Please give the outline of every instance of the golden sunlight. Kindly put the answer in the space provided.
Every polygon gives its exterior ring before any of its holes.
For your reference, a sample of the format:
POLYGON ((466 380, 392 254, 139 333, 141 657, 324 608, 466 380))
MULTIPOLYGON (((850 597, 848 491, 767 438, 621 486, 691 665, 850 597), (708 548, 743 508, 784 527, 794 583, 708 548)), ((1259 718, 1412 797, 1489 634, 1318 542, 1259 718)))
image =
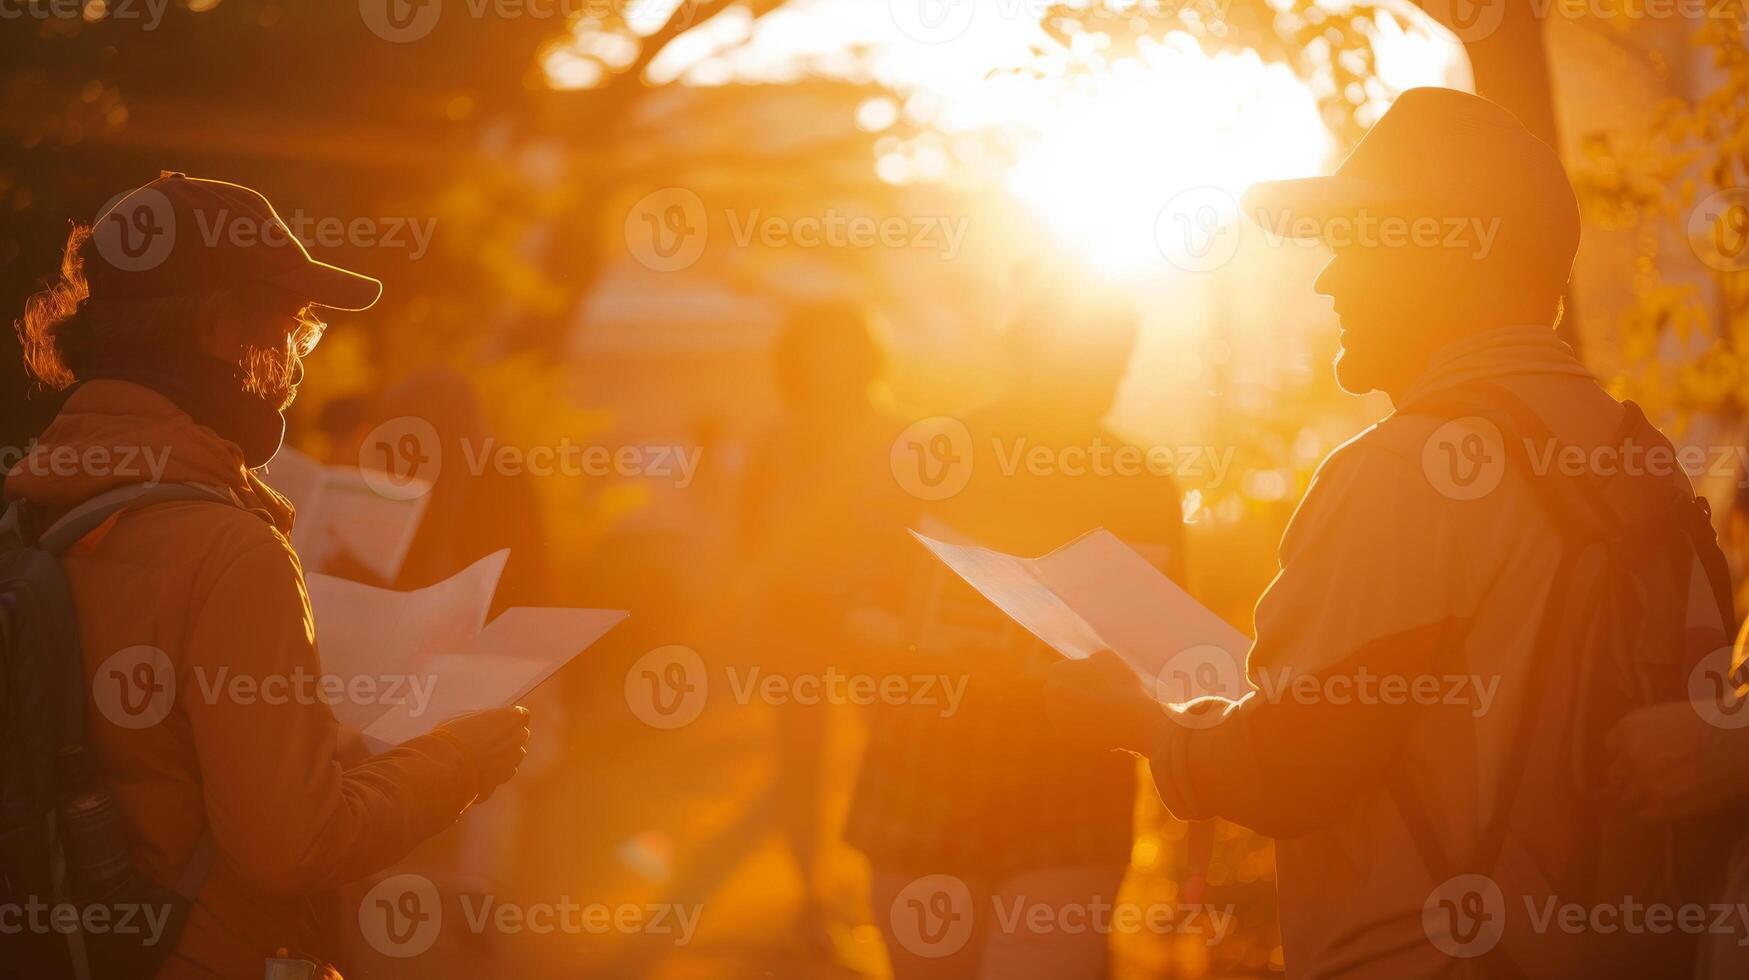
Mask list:
MULTIPOLYGON (((1093 54, 1102 67, 1087 74, 1065 74, 1063 58, 1037 59, 1050 44, 1038 22, 992 16, 952 44, 924 43, 896 23, 888 5, 839 0, 814 0, 778 10, 758 20, 736 11, 682 33, 649 67, 648 80, 697 85, 756 84, 807 77, 881 82, 929 106, 930 123, 940 132, 1004 131, 1015 158, 1002 183, 1067 246, 1108 274, 1129 278, 1176 263, 1238 218, 1237 199, 1252 182, 1323 173, 1338 149, 1320 114, 1317 93, 1286 64, 1265 61, 1251 50, 1210 54, 1182 31, 1142 41, 1135 56, 1102 61, 1098 35, 1080 35, 1073 47, 1077 56, 1093 54), (860 68, 847 67, 837 55, 854 46, 866 52, 860 68)), ((1467 62, 1456 40, 1414 8, 1387 0, 1379 5, 1370 32, 1379 67, 1379 83, 1350 96, 1367 99, 1360 115, 1374 118, 1390 103, 1390 93, 1419 84, 1470 88, 1467 62)), ((592 88, 635 60, 639 41, 587 18, 542 54, 548 85, 560 89, 592 88)), ((886 153, 875 172, 895 184, 941 173, 901 154, 886 153)))
MULTIPOLYGON (((1283 65, 1266 65, 1252 53, 1209 56, 1185 37, 1182 44, 1149 45, 1145 63, 1091 78, 1047 109, 1040 109, 1036 127, 1044 135, 1021 157, 1009 176, 1009 190, 1042 212, 1052 229, 1109 273, 1136 271, 1163 258, 1160 236, 1173 234, 1182 222, 1208 222, 1210 201, 1234 203, 1247 185, 1258 180, 1317 174, 1334 147, 1310 90, 1283 65)), ((1237 213, 1234 205, 1215 208, 1219 221, 1237 213)))

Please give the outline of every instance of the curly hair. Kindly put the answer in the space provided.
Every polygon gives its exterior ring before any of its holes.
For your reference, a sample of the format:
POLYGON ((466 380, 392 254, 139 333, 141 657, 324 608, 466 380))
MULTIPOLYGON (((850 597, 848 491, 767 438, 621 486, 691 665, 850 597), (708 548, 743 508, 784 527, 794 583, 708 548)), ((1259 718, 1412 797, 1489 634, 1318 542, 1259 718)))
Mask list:
POLYGON ((84 275, 84 249, 93 235, 89 226, 75 225, 69 235, 61 260, 58 280, 27 299, 22 319, 15 324, 22 347, 25 366, 30 375, 39 382, 54 389, 63 389, 78 379, 77 365, 87 361, 92 339, 89 330, 79 329, 77 322, 82 307, 89 298, 89 288, 84 275))
POLYGON ((27 371, 36 382, 59 391, 84 378, 98 363, 123 358, 172 362, 199 354, 193 326, 206 304, 215 301, 240 303, 254 310, 295 308, 289 319, 254 318, 261 325, 237 363, 245 390, 265 397, 279 395, 288 405, 303 359, 313 348, 327 326, 280 289, 264 284, 247 285, 219 294, 176 296, 124 302, 94 302, 85 273, 86 264, 94 259, 94 243, 90 226, 74 225, 65 244, 57 279, 27 299, 22 318, 15 322, 27 371))

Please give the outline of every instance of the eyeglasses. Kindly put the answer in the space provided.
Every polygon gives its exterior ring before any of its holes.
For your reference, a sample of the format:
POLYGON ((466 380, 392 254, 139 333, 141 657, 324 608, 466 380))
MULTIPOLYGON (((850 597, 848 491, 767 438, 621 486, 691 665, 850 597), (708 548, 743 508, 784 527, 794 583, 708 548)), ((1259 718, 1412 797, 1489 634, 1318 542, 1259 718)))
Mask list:
POLYGON ((294 351, 301 357, 310 355, 317 346, 324 335, 328 324, 319 318, 312 312, 313 308, 306 306, 292 316, 297 325, 291 335, 291 343, 294 351))

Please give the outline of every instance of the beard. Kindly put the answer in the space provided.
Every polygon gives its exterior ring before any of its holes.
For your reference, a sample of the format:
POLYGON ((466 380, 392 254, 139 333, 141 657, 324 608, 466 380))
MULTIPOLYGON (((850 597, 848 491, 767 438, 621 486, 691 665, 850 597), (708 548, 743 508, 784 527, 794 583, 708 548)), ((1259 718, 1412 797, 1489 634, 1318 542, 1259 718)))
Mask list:
POLYGON ((1393 370, 1392 358, 1377 342, 1341 340, 1333 365, 1338 386, 1346 392, 1358 396, 1377 390, 1390 390, 1401 371, 1393 370))
POLYGON ((250 344, 239 364, 244 391, 269 403, 279 412, 285 411, 295 400, 298 385, 303 377, 302 358, 288 347, 278 349, 250 344))
POLYGON ((1344 344, 1339 347, 1333 363, 1334 372, 1339 387, 1347 393, 1358 396, 1369 393, 1377 388, 1375 369, 1364 356, 1356 354, 1353 349, 1344 344))
POLYGON ((1350 394, 1364 395, 1373 391, 1382 391, 1396 399, 1420 377, 1441 342, 1430 336, 1387 327, 1368 331, 1366 335, 1358 337, 1350 330, 1340 341, 1333 367, 1339 387, 1350 394))

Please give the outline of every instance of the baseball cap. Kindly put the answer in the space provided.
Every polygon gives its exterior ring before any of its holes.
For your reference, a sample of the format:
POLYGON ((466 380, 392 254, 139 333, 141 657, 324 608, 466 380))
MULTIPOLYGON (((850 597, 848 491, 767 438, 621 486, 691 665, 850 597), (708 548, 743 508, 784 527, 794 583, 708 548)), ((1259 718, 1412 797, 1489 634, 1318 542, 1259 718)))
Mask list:
POLYGON ((1250 219, 1294 238, 1317 238, 1332 221, 1364 214, 1412 218, 1498 220, 1500 242, 1515 254, 1543 260, 1568 272, 1578 246, 1580 223, 1577 199, 1555 149, 1529 131, 1509 110, 1487 99, 1452 89, 1425 87, 1404 91, 1331 176, 1257 183, 1245 193, 1243 208, 1250 219))
POLYGON ((99 215, 93 227, 96 260, 87 262, 85 273, 94 300, 137 300, 208 293, 255 282, 275 284, 319 306, 348 311, 368 310, 382 295, 381 281, 313 259, 263 194, 238 184, 190 177, 166 170, 155 180, 120 196, 99 215))

